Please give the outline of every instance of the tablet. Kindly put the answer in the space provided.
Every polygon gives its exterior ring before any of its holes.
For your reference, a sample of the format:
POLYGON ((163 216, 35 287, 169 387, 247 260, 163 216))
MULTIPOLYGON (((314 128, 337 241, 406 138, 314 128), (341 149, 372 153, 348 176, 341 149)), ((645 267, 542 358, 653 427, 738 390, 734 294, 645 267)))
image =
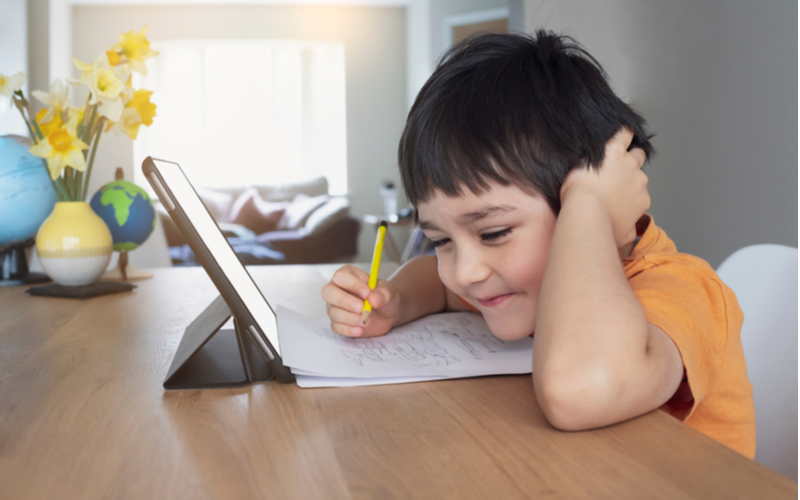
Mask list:
POLYGON ((146 157, 141 167, 147 179, 195 254, 196 259, 203 267, 213 282, 243 330, 247 332, 267 359, 277 378, 291 377, 288 367, 283 366, 282 362, 276 315, 208 211, 178 163, 146 157))

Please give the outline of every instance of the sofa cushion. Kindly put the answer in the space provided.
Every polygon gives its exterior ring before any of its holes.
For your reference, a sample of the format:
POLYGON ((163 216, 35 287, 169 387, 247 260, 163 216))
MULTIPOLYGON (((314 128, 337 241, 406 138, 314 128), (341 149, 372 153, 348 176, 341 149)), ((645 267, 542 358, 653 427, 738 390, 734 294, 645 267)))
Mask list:
POLYGON ((238 224, 243 226, 258 234, 264 233, 270 231, 275 230, 285 213, 287 208, 287 202, 269 202, 262 199, 255 188, 249 188, 242 193, 233 204, 228 219, 234 224, 238 224))
POLYGON ((234 199, 233 195, 220 191, 204 188, 195 188, 197 193, 213 218, 218 222, 226 222, 230 221, 229 216, 234 199))
POLYGON ((327 194, 311 197, 304 194, 298 194, 286 208, 285 212, 276 228, 280 230, 297 230, 304 226, 311 214, 331 198, 327 194))
POLYGON ((341 196, 332 197, 324 204, 311 213, 302 229, 307 234, 319 234, 338 221, 347 218, 349 214, 349 202, 347 197, 341 196))

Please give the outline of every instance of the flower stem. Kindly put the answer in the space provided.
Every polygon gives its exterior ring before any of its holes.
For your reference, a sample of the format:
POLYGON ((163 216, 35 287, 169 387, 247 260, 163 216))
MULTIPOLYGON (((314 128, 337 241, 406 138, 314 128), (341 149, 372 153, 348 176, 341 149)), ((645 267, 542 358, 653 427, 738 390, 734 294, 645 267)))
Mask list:
POLYGON ((92 170, 96 152, 98 144, 99 144, 101 135, 102 135, 105 118, 101 117, 98 124, 98 132, 94 135, 93 142, 91 148, 91 152, 86 170, 86 171, 83 189, 83 198, 85 202, 85 197, 88 191, 88 185, 92 170))
POLYGON ((31 123, 37 134, 38 140, 36 141, 37 143, 45 138, 44 137, 44 136, 35 120, 32 120, 31 123))
MULTIPOLYGON (((88 123, 85 124, 86 120, 86 116, 84 114, 84 119, 78 128, 77 133, 79 138, 88 144, 92 144, 92 136, 94 124, 96 117, 97 105, 92 106, 89 114, 88 123)), ((76 181, 78 189, 78 199, 85 200, 86 196, 86 190, 88 187, 88 171, 85 175, 83 172, 76 172, 76 181), (84 184, 84 176, 86 181, 84 184)), ((88 155, 86 151, 84 154, 85 160, 88 155)))

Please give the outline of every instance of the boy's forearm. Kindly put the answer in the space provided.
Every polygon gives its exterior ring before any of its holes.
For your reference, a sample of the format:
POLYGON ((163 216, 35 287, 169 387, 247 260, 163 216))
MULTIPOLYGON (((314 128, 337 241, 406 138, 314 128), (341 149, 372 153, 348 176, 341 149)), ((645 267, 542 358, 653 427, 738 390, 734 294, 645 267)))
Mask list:
POLYGON ((646 353, 648 328, 646 317, 640 303, 627 282, 616 246, 610 216, 592 196, 566 199, 555 228, 538 303, 533 364, 534 380, 540 403, 550 395, 565 396, 580 399, 582 407, 590 412, 597 408, 599 425, 603 425, 601 413, 608 411, 630 376, 630 370, 646 353))
POLYGON ((407 262, 392 275, 388 280, 399 290, 401 299, 400 316, 395 326, 404 324, 426 315, 445 311, 447 304, 445 287, 438 275, 436 256, 422 256, 407 262))

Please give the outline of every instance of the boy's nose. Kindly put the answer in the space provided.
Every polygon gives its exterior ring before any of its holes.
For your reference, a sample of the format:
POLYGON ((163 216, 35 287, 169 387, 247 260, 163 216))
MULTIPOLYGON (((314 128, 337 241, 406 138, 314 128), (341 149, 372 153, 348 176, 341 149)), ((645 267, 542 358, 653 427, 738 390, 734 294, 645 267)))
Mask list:
POLYGON ((466 287, 484 281, 489 278, 491 271, 491 267, 482 257, 480 252, 471 249, 467 249, 458 252, 456 256, 455 269, 455 279, 459 286, 466 287))

